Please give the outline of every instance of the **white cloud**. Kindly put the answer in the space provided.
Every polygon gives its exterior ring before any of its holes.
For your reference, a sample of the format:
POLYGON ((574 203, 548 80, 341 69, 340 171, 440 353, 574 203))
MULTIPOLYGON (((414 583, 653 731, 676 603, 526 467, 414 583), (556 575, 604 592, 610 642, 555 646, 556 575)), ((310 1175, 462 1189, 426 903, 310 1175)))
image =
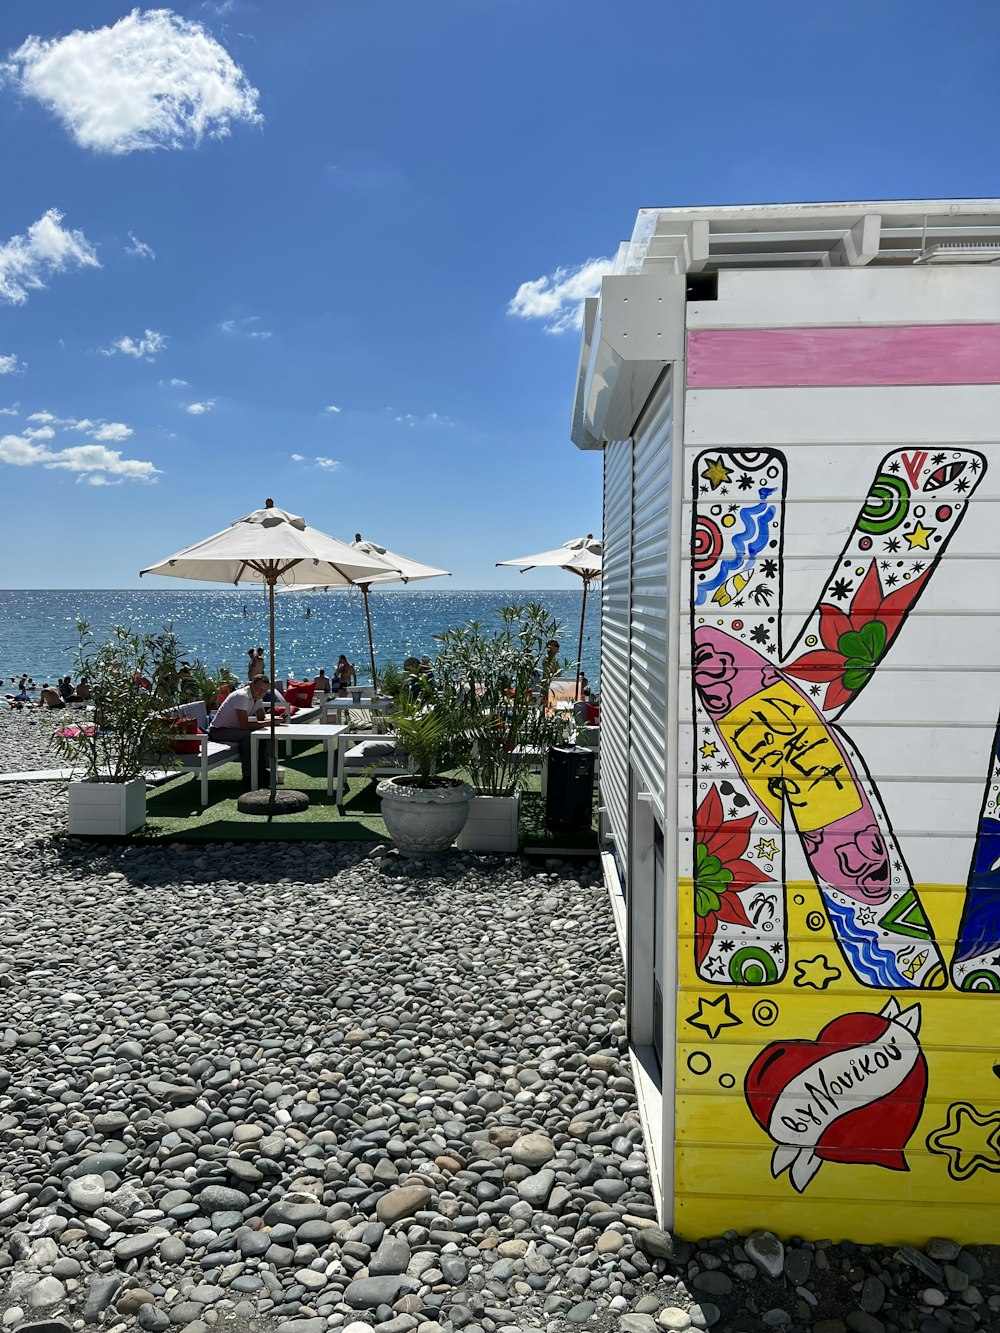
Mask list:
POLYGON ((340 461, 326 456, 315 456, 311 459, 299 453, 294 453, 289 456, 292 462, 303 463, 321 470, 330 472, 339 470, 342 465, 340 461))
POLYGON ((47 411, 38 411, 30 414, 26 419, 30 421, 45 423, 58 421, 55 415, 47 411))
POLYGON ((0 416, 18 416, 18 409, 17 404, 13 406, 0 408, 0 416))
POLYGON ((215 399, 210 399, 203 401, 190 403, 186 405, 184 410, 190 414, 198 416, 205 414, 211 411, 215 404, 215 399))
POLYGON ((115 341, 110 347, 100 349, 105 355, 111 356, 119 352, 133 357, 137 359, 153 360, 157 354, 165 348, 167 340, 165 336, 157 331, 147 328, 142 336, 137 340, 129 336, 124 336, 115 341))
POLYGON ((253 329, 253 325, 260 322, 260 316, 249 316, 239 320, 231 319, 223 321, 219 327, 222 332, 229 334, 257 340, 265 340, 272 337, 272 331, 260 329, 253 329))
POLYGON ((329 405, 324 408, 324 412, 328 414, 337 414, 341 413, 342 409, 340 406, 333 405, 329 405))
POLYGON ((189 382, 180 378, 171 378, 165 381, 160 381, 160 386, 177 387, 189 387, 189 382))
POLYGON ((0 355, 0 375, 22 373, 25 368, 25 364, 21 362, 16 354, 9 354, 5 355, 0 355))
POLYGON ((257 107, 258 93, 226 51, 199 23, 183 19, 166 8, 141 12, 136 9, 112 25, 48 40, 31 35, 8 59, 6 71, 22 93, 38 100, 58 118, 80 147, 115 154, 157 148, 179 148, 198 143, 204 136, 225 138, 233 122, 261 123, 257 107))
POLYGON ((106 484, 108 477, 151 482, 159 471, 151 462, 124 458, 119 451, 110 449, 98 444, 79 445, 59 450, 53 450, 24 436, 8 435, 0 438, 0 462, 15 466, 41 466, 46 469, 67 470, 76 473, 83 479, 102 477, 91 484, 106 484))
POLYGON ((56 432, 51 426, 40 426, 38 427, 30 427, 24 429, 23 434, 25 437, 33 440, 45 440, 54 438, 56 432))
POLYGON ((448 417, 436 412, 431 413, 421 416, 412 413, 398 414, 394 416, 395 422, 412 427, 420 426, 443 427, 451 427, 456 424, 448 417))
POLYGON ((95 251, 82 232, 64 229, 61 225, 63 215, 57 209, 51 209, 29 227, 25 235, 16 235, 0 245, 0 301, 20 305, 26 301, 29 291, 44 288, 43 278, 54 272, 59 272, 72 265, 100 267, 95 251))
MULTIPOLYGON (((133 433, 132 429, 123 423, 109 422, 94 426, 87 422, 86 432, 99 441, 122 441, 130 437, 133 433)), ((77 429, 85 428, 77 422, 77 429)))
POLYGON ((601 278, 611 271, 613 260, 605 258, 587 260, 585 264, 573 269, 560 267, 551 275, 522 283, 507 307, 507 314, 521 318, 542 320, 545 332, 559 333, 582 328, 583 300, 599 294, 601 278))
POLYGON ((130 243, 126 248, 126 253, 136 257, 154 259, 156 258, 155 252, 150 245, 140 240, 131 232, 129 232, 129 239, 130 243))

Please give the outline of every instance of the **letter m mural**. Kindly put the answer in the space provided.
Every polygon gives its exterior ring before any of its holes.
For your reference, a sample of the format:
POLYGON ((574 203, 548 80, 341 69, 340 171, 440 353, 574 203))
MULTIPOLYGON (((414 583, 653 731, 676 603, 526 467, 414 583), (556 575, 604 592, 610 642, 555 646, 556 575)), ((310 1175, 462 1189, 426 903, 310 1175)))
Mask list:
MULTIPOLYGON (((985 458, 971 449, 891 451, 880 463, 866 500, 811 612, 789 651, 782 648, 783 525, 786 484, 786 460, 778 451, 708 451, 694 460, 691 611, 694 725, 695 951, 698 976, 716 984, 760 985, 780 981, 787 969, 785 834, 798 838, 848 969, 860 984, 881 988, 937 988, 946 984, 945 964, 875 784, 854 742, 839 722, 891 651, 908 614, 923 593, 985 472, 985 458)), ((983 890, 993 896, 979 911, 971 894, 952 967, 956 984, 971 988, 966 977, 984 975, 978 956, 990 944, 997 951, 998 875, 983 890)))

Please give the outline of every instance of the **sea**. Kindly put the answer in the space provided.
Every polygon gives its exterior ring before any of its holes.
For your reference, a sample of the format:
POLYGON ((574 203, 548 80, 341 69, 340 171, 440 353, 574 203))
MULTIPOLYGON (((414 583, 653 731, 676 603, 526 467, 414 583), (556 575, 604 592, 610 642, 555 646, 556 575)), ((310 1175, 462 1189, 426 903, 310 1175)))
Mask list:
MULTIPOLYGON (((143 633, 171 626, 179 637, 185 658, 198 659, 212 672, 225 665, 241 677, 249 648, 268 644, 267 594, 262 588, 135 590, 0 590, 0 694, 6 690, 6 683, 27 671, 38 685, 70 674, 75 681, 74 660, 78 620, 87 621, 97 637, 118 625, 143 633)), ((562 654, 572 660, 576 656, 581 606, 581 588, 537 590, 518 586, 515 590, 372 589, 369 596, 377 668, 412 655, 436 654, 435 634, 473 622, 495 623, 498 608, 515 603, 540 602, 558 622, 562 654)), ((355 665, 362 684, 371 676, 363 600, 359 589, 280 593, 276 598, 276 676, 310 680, 322 666, 330 676, 341 652, 355 665)), ((599 689, 600 595, 588 596, 582 661, 591 689, 599 689)))

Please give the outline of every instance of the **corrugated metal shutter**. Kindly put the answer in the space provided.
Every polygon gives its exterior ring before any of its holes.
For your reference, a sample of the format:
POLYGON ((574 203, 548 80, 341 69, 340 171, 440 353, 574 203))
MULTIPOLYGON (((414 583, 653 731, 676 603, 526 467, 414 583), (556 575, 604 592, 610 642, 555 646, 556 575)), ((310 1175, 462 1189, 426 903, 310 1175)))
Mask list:
POLYGON ((668 373, 652 399, 636 434, 633 453, 630 648, 630 756, 633 767, 662 812, 665 786, 667 693, 667 653, 670 495, 673 421, 672 374, 668 373))
POLYGON ((630 588, 632 501, 632 444, 630 440, 606 444, 604 451, 604 486, 601 645, 601 744, 600 789, 607 825, 613 839, 620 872, 624 875, 627 866, 629 782, 628 771, 630 588))

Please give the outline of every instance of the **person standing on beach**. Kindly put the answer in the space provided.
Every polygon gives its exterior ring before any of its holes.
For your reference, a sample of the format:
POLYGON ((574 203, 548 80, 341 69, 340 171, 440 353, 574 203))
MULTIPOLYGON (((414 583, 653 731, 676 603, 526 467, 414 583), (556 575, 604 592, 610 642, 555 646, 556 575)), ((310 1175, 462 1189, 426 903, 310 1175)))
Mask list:
POLYGON ((342 653, 338 658, 333 679, 334 690, 338 692, 342 697, 346 696, 348 688, 357 684, 357 676, 355 668, 342 653))

